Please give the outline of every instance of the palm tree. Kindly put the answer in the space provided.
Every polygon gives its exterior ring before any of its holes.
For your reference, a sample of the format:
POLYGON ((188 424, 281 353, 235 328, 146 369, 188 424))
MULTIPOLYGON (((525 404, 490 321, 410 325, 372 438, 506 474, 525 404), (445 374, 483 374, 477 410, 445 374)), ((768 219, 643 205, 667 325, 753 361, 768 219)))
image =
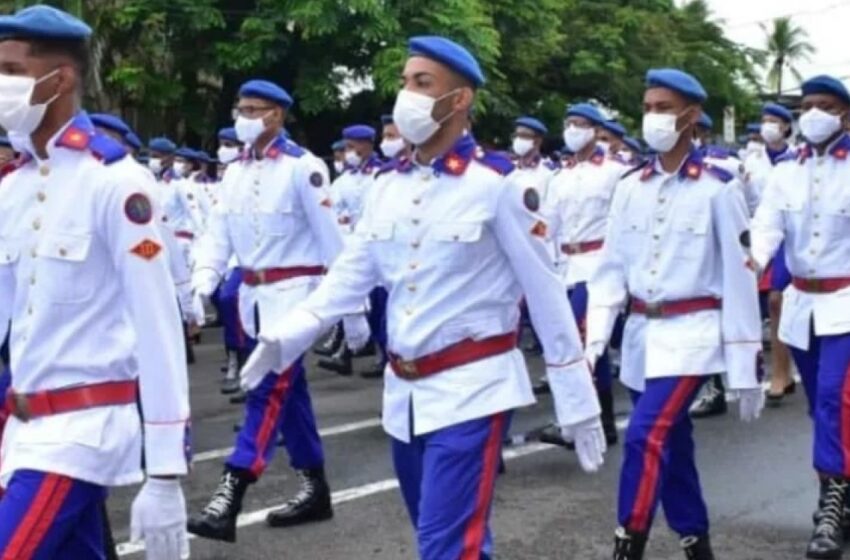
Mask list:
POLYGON ((817 50, 808 41, 808 33, 801 27, 793 24, 790 17, 781 17, 773 20, 772 28, 768 29, 764 24, 760 24, 767 37, 766 52, 768 65, 767 82, 769 87, 775 89, 777 97, 781 94, 784 74, 786 69, 798 80, 802 78, 795 64, 801 61, 808 61, 817 50))

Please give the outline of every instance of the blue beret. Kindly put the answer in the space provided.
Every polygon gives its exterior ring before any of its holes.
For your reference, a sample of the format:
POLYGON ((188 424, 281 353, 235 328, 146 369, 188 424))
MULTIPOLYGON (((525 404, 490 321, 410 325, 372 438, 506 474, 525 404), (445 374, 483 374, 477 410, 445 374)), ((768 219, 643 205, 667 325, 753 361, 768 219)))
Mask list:
POLYGON ((199 158, 196 151, 190 148, 186 147, 181 147, 176 149, 174 153, 175 157, 178 157, 189 160, 194 160, 199 158))
POLYGON ((419 36, 409 39, 409 55, 428 58, 443 64, 470 81, 476 87, 482 86, 486 80, 478 62, 468 50, 460 45, 446 38, 438 36, 419 36))
POLYGON ((236 136, 235 128, 231 127, 226 127, 228 128, 223 128, 218 131, 218 138, 222 140, 226 140, 238 143, 242 143, 238 139, 237 134, 236 136))
POLYGON ((803 96, 814 94, 827 94, 832 95, 838 98, 844 103, 850 105, 850 95, 843 83, 839 80, 833 77, 825 75, 819 75, 805 81, 802 85, 802 92, 803 96))
POLYGON ((11 15, 0 16, 0 39, 20 38, 24 39, 31 38, 36 39, 40 38, 55 39, 84 40, 92 34, 92 29, 82 21, 64 11, 45 5, 36 5, 21 10, 11 15))
POLYGON ((700 116, 697 125, 709 129, 713 128, 713 121, 707 113, 703 111, 700 116))
POLYGON ((629 136, 625 136, 623 139, 624 144, 633 151, 639 154, 643 153, 643 147, 638 139, 629 136))
POLYGON ((565 117, 576 116, 585 118, 597 125, 604 125, 605 120, 600 111, 594 106, 588 103, 578 103, 568 107, 566 111, 565 117))
POLYGON ((0 135, 0 147, 12 147, 10 141, 7 136, 3 135, 0 135))
POLYGON ((343 151, 345 148, 345 144, 343 140, 337 140, 331 145, 332 149, 332 151, 343 151))
POLYGON ((168 154, 174 153, 177 148, 173 141, 167 138, 163 137, 160 137, 149 140, 148 149, 151 150, 168 154))
POLYGON ((250 80, 241 86, 238 93, 239 97, 254 97, 267 100, 277 104, 285 108, 289 108, 294 102, 288 92, 281 87, 269 81, 263 80, 250 80))
POLYGON ((759 123, 748 123, 746 126, 746 132, 750 134, 760 134, 761 130, 761 124, 759 123))
POLYGON ((376 133, 375 129, 373 127, 366 125, 358 124, 349 126, 343 129, 342 134, 343 139, 348 140, 363 140, 370 141, 374 140, 376 133))
POLYGON ((678 69, 666 68, 660 69, 650 69, 646 75, 646 87, 649 88, 659 87, 669 89, 677 92, 685 97, 700 103, 704 102, 708 96, 705 90, 698 80, 693 76, 678 69))
POLYGON ((125 136, 132 131, 127 124, 120 118, 114 115, 103 113, 96 113, 89 116, 94 125, 101 128, 104 128, 124 136, 125 136))
POLYGON ((762 115, 771 115, 781 119, 788 123, 792 123, 794 119, 792 112, 785 107, 779 104, 770 102, 764 104, 762 111, 762 115))
POLYGON ((203 150, 195 150, 195 159, 199 160, 203 162, 211 163, 211 162, 215 161, 208 153, 203 150))
POLYGON ((385 114, 381 116, 381 121, 382 125, 394 124, 394 119, 392 114, 385 114))
POLYGON ((126 134, 124 135, 124 139, 133 149, 138 150, 142 150, 143 145, 141 140, 136 133, 131 130, 126 134))
POLYGON ((527 116, 523 116, 516 119, 514 123, 515 126, 521 126, 532 130, 536 132, 541 135, 545 136, 548 132, 548 130, 544 123, 537 119, 532 117, 527 116))
POLYGON ((607 130, 619 137, 622 138, 626 135, 626 130, 620 123, 613 119, 609 119, 602 123, 602 127, 607 130))

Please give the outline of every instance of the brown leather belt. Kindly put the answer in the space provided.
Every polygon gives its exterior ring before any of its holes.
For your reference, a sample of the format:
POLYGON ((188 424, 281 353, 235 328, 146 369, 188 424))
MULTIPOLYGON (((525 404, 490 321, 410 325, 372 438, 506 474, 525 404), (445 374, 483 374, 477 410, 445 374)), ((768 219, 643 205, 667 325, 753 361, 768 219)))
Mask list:
POLYGON ((295 266, 297 267, 274 268, 259 270, 243 270, 243 282, 251 287, 255 286, 274 283, 294 278, 308 276, 322 276, 327 270, 322 266, 295 266))
POLYGON ((10 389, 6 396, 6 407, 10 414, 24 422, 37 418, 92 408, 132 404, 136 402, 138 389, 137 381, 133 380, 108 382, 26 394, 15 393, 10 389))
POLYGON ((560 248, 563 253, 567 255, 575 255, 600 250, 604 244, 604 239, 590 241, 561 244, 560 248))
POLYGON ((516 347, 517 341, 517 332, 510 332, 478 340, 466 339, 433 353, 411 360, 403 360, 397 355, 389 352, 389 363, 396 376, 406 380, 417 380, 433 375, 442 371, 508 352, 516 347))
POLYGON ((676 316, 706 310, 721 309, 721 301, 713 297, 703 297, 671 301, 653 302, 647 302, 640 299, 632 297, 630 304, 630 313, 640 314, 645 315, 649 318, 662 318, 676 316))
POLYGON ((194 234, 192 232, 186 231, 176 231, 175 233, 175 237, 182 239, 191 240, 195 239, 194 238, 194 234))
POLYGON ((792 284, 800 291, 808 293, 828 293, 835 292, 850 286, 850 277, 822 278, 808 278, 792 277, 792 284))

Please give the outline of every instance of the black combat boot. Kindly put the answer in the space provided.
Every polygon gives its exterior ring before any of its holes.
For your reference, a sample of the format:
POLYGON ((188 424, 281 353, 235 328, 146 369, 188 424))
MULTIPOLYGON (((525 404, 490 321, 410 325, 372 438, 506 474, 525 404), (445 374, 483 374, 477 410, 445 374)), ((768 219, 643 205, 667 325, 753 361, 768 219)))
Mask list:
POLYGON ((711 547, 709 536, 707 534, 699 536, 687 536, 682 538, 680 543, 685 554, 686 560, 716 560, 711 547))
MULTIPOLYGON (((847 490, 849 491, 845 493, 845 499, 841 524, 843 533, 845 540, 850 538, 850 489, 847 490)), ((820 492, 818 502, 818 508, 812 515, 814 525, 816 526, 819 522, 821 517, 821 513, 824 503, 824 498, 828 486, 827 479, 821 479, 820 484, 820 492)))
POLYGON ((236 542, 236 527, 237 517, 242 507, 242 501, 249 484, 254 480, 245 470, 225 468, 219 484, 208 503, 200 513, 192 516, 188 521, 187 526, 188 532, 204 538, 229 542, 236 542))
POLYGON ((377 359, 369 369, 365 370, 360 373, 361 377, 365 379, 378 379, 383 378, 386 367, 387 362, 381 359, 377 359))
POLYGON ((601 420, 607 444, 612 446, 618 442, 618 432, 615 420, 613 392, 611 387, 607 389, 597 391, 601 409, 601 420))
POLYGON ((534 384, 532 388, 535 395, 542 395, 551 393, 551 388, 547 378, 545 376, 540 378, 536 384, 534 384))
POLYGON ((816 515, 818 519, 806 552, 806 558, 822 560, 842 559, 843 536, 842 527, 845 500, 848 482, 839 478, 828 478, 822 481, 821 489, 820 508, 816 515))
POLYGON ((268 525, 274 527, 286 527, 333 518, 333 512, 330 489, 326 480, 323 467, 318 469, 297 470, 296 473, 300 479, 301 487, 300 491, 281 508, 268 514, 266 520, 268 525))
POLYGON ((324 341, 314 348, 314 353, 321 356, 330 356, 336 353, 339 349, 339 347, 343 340, 343 331, 338 322, 332 329, 324 341))
POLYGON ((613 556, 613 560, 643 560, 645 547, 647 540, 647 534, 631 532, 621 527, 615 531, 615 544, 613 556))
POLYGON ((725 414, 727 410, 726 394, 721 375, 713 375, 706 386, 702 396, 694 405, 690 411, 691 418, 703 418, 725 414))
POLYGON ((352 361, 352 352, 344 341, 340 346, 338 351, 331 356, 327 358, 320 359, 317 364, 318 367, 324 369, 335 372, 343 376, 350 376, 353 374, 352 361))
POLYGON ((222 394, 227 395, 238 393, 240 389, 240 379, 239 381, 240 366, 237 352, 228 350, 227 353, 227 365, 224 379, 222 381, 220 390, 222 394))

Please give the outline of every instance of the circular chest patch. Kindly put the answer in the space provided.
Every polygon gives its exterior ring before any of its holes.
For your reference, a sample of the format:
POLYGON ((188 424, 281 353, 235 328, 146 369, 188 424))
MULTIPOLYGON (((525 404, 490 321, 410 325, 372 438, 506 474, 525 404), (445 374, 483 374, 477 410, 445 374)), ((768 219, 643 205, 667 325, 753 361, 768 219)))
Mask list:
POLYGON ((134 193, 128 197, 125 202, 124 209, 127 219, 133 223, 140 225, 144 225, 150 222, 153 214, 151 204, 149 198, 145 195, 141 193, 134 193))
POLYGON ((318 188, 322 186, 324 181, 321 172, 314 172, 310 175, 309 180, 311 185, 318 188))
POLYGON ((523 200, 525 207, 529 210, 533 212, 538 212, 540 205, 540 198, 538 192, 533 187, 529 187, 531 188, 526 189, 523 195, 523 200))
POLYGON ((748 229, 740 234, 739 240, 741 245, 745 248, 749 249, 751 246, 751 237, 748 229))

